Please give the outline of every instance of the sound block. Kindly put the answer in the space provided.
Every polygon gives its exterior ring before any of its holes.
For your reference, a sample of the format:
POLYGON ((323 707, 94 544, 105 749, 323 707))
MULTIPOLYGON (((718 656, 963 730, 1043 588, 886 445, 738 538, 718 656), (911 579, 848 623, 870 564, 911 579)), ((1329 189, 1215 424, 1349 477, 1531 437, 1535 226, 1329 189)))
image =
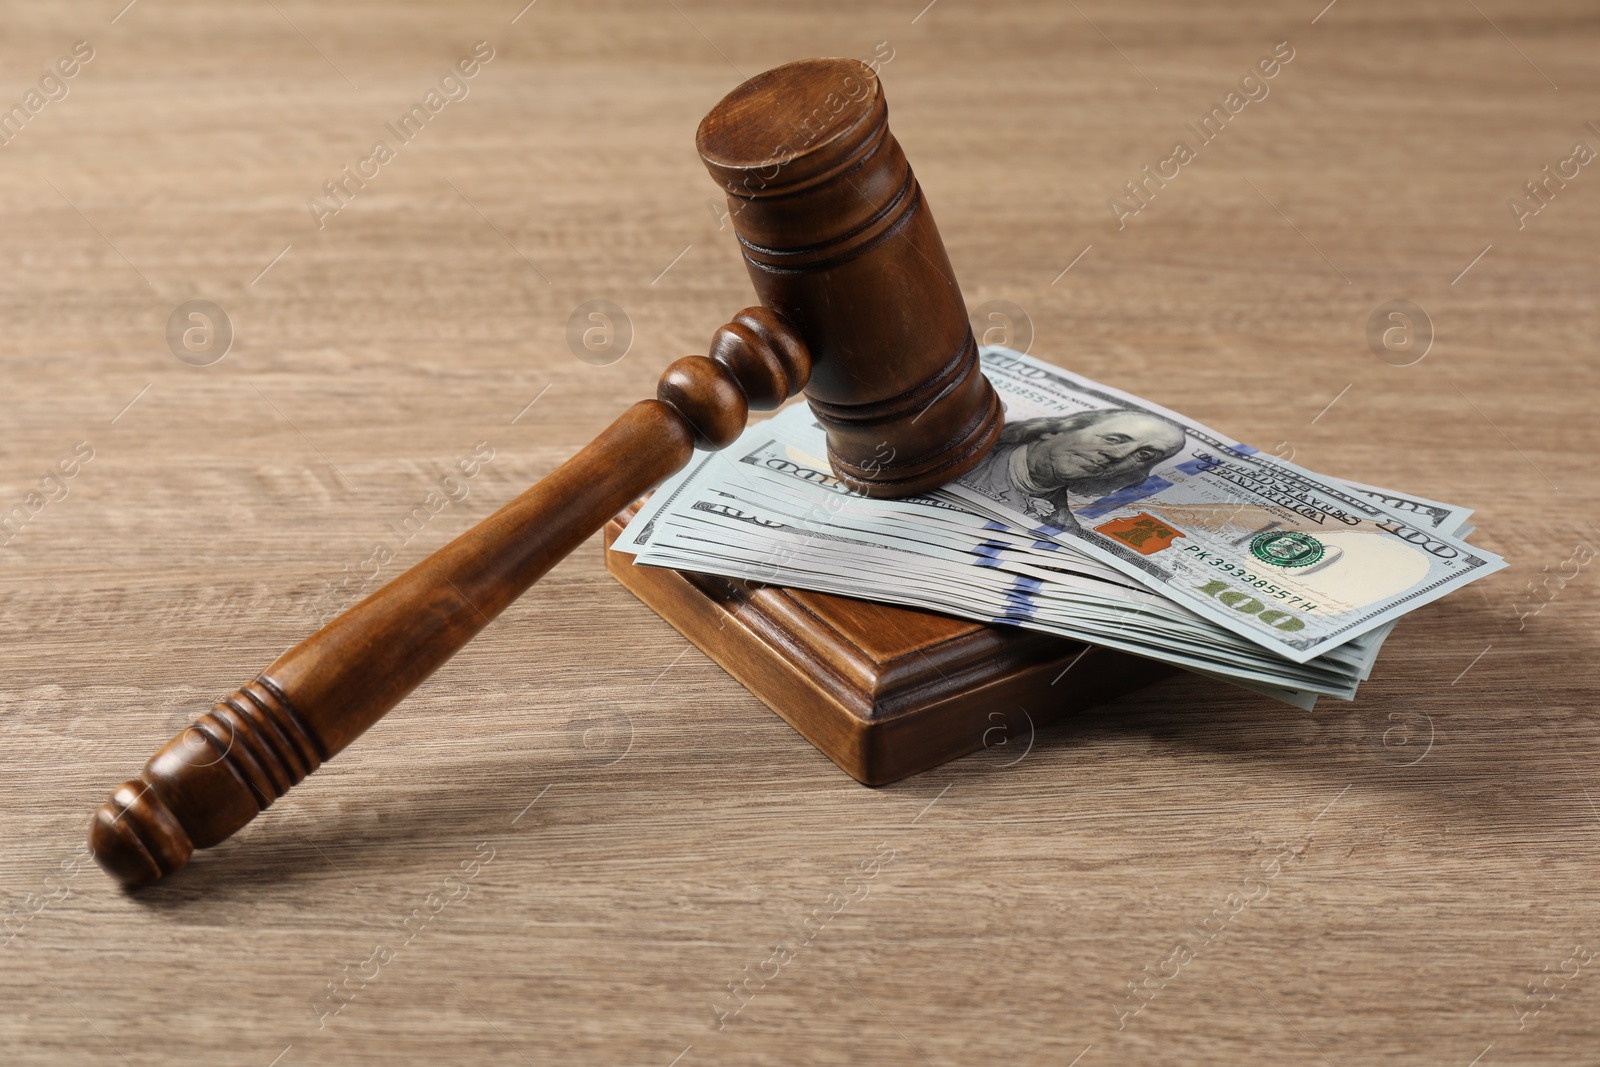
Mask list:
POLYGON ((1017 627, 995 625, 833 595, 633 564, 633 557, 610 547, 637 508, 635 504, 605 526, 606 566, 616 578, 852 777, 870 786, 884 785, 987 747, 1005 743, 1008 751, 1024 752, 1037 728, 1175 673, 1174 669, 1150 660, 1017 627))

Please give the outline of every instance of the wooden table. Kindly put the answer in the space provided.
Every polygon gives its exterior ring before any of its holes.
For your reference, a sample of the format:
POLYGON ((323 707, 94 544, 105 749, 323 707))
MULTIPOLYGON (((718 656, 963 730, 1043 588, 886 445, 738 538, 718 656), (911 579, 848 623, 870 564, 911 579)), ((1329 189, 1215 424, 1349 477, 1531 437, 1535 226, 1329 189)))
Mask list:
POLYGON ((1192 4, 726 3, 339 5, 95 1, 17 6, 0 41, 6 107, 81 39, 94 51, 1 150, 0 514, 24 508, 0 552, 1 853, 0 1043, 7 1064, 814 1063, 1593 1064, 1600 1055, 1600 794, 1594 561, 1532 600, 1527 585, 1600 547, 1595 488, 1597 169, 1582 165, 1520 229, 1507 200, 1600 136, 1599 25, 1579 2, 1192 4), (1320 470, 1478 506, 1477 540, 1514 566, 1404 622, 1358 700, 1305 713, 1185 675, 1014 749, 976 756, 878 792, 856 785, 605 574, 597 538, 370 734, 244 833, 156 890, 124 896, 79 852, 88 813, 163 740, 378 577, 395 574, 551 469, 748 300, 749 284, 691 140, 698 118, 743 76, 806 54, 876 55, 899 134, 935 209, 970 306, 1010 300, 1031 322, 1033 352, 1170 405, 1320 470), (1171 151, 1282 40, 1294 58, 1119 229, 1107 200, 1171 151), (593 298, 622 306, 634 335, 625 359, 597 367, 568 350, 568 316, 593 298), (235 334, 225 358, 199 333, 181 362, 165 337, 174 309, 198 298, 221 306, 235 334), (482 39, 494 52, 407 144, 386 132, 482 39), (1422 347, 1369 348, 1368 318, 1394 299, 1424 308, 1434 339, 1422 347), (383 139, 399 146, 337 213, 306 206, 383 139), (446 498, 428 496, 479 441, 494 457, 446 498))

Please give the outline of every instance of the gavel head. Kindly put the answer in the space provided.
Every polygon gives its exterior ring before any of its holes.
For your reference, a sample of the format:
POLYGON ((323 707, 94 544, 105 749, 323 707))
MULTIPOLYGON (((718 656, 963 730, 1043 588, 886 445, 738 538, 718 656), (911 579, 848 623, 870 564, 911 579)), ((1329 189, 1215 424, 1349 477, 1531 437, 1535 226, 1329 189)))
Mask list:
POLYGON ((813 412, 828 434, 830 463, 841 482, 872 497, 899 496, 934 488, 972 469, 996 441, 1003 421, 998 398, 981 372, 965 307, 940 236, 908 162, 887 124, 887 106, 874 69, 853 59, 807 59, 768 70, 736 88, 703 119, 696 142, 706 167, 728 194, 730 217, 760 301, 792 324, 809 349, 814 363, 806 393, 813 412))

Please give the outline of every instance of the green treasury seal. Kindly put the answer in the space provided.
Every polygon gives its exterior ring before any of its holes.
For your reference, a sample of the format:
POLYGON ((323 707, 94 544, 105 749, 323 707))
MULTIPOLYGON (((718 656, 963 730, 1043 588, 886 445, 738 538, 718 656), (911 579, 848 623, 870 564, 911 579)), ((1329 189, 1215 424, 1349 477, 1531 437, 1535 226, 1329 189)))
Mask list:
POLYGON ((1301 567, 1313 564, 1322 559, 1326 551, 1324 545, 1311 535, 1296 531, 1278 531, 1259 534, 1250 543, 1251 552, 1257 558, 1267 563, 1282 567, 1301 567))

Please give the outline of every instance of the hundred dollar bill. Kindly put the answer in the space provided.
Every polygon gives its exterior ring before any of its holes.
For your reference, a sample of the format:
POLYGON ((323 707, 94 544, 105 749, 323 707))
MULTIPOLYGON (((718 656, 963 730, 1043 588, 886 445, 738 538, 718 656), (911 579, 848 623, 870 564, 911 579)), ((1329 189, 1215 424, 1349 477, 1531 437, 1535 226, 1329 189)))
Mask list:
POLYGON ((1296 663, 1305 663, 1453 590, 1504 567, 1504 561, 1339 482, 1241 444, 1168 409, 1005 348, 982 350, 982 366, 1008 408, 1001 441, 977 469, 940 490, 954 499, 1112 566, 1185 608, 1296 663))
MULTIPOLYGON (((747 492, 766 496, 771 505, 808 520, 826 512, 836 526, 847 513, 854 528, 893 529, 915 541, 942 545, 965 553, 971 563, 1003 569, 1011 559, 1127 585, 1139 585, 1117 571, 1055 541, 1044 541, 1012 525, 978 514, 938 493, 888 500, 857 497, 836 480, 826 462, 817 458, 825 452, 825 432, 804 407, 796 405, 751 432, 723 455, 737 459, 737 469, 772 477, 742 480, 747 492), (835 495, 820 506, 814 498, 819 489, 835 495), (769 435, 773 440, 765 444, 756 443, 769 435)), ((1399 517, 1463 539, 1472 528, 1465 523, 1471 509, 1380 487, 1333 480, 1370 498, 1399 517)), ((1379 649, 1394 621, 1325 652, 1321 658, 1360 665, 1363 680, 1369 675, 1379 649)), ((1210 639, 1223 648, 1237 645, 1240 639, 1204 623, 1210 639)), ((1199 617, 1167 601, 1169 609, 1198 624, 1199 617)))
POLYGON ((1212 674, 1246 686, 1259 685, 1349 698, 1357 681, 1303 675, 1282 658, 1238 656, 1216 648, 1196 636, 1168 630, 1159 616, 1144 617, 1131 598, 1117 605, 1089 598, 1066 601, 1037 595, 1037 588, 1023 584, 985 591, 973 576, 948 575, 928 584, 929 562, 883 549, 876 544, 800 529, 732 504, 700 501, 699 514, 674 512, 663 518, 664 539, 654 548, 639 555, 639 563, 697 570, 944 612, 993 623, 1015 625, 1095 643, 1212 674), (773 544, 783 544, 781 562, 773 563, 773 544), (744 535, 731 527, 739 522, 749 525, 744 535))
MULTIPOLYGON (((824 459, 825 435, 802 403, 750 429, 724 453, 704 455, 661 487, 617 541, 617 550, 639 553, 638 562, 715 573, 937 610, 985 621, 1016 625, 1117 647, 1198 671, 1310 710, 1318 693, 1349 699, 1369 674, 1392 621, 1303 665, 1293 664, 1152 593, 1111 567, 935 494, 879 501, 854 495, 834 478, 824 459)), ((1465 518, 1468 510, 1365 485, 1360 490, 1440 530, 1465 518)))
MULTIPOLYGON (((738 519, 774 527, 765 553, 773 572, 763 576, 765 581, 785 581, 776 571, 793 554, 793 539, 775 533, 778 528, 810 531, 809 546, 837 546, 841 536, 851 542, 923 557, 911 573, 924 584, 1004 582, 1011 617, 989 619, 1026 625, 1039 613, 1070 601, 1081 623, 1094 604, 1113 611, 1121 628, 1128 610, 1140 611, 1139 626, 1153 636, 1165 631, 1168 640, 1186 640, 1225 660, 1278 663, 1278 656, 1144 588, 1121 573, 1053 542, 1042 541, 941 499, 915 496, 894 500, 875 500, 851 494, 809 450, 822 451, 823 435, 818 426, 797 434, 795 421, 785 418, 766 424, 775 437, 751 436, 722 454, 734 462, 719 464, 698 485, 700 495, 686 506, 704 523, 738 519), (703 489, 712 488, 716 496, 708 501, 703 489), (798 446, 779 437, 804 441, 798 446)), ((1295 670, 1305 677, 1312 671, 1347 678, 1370 664, 1364 642, 1355 641, 1295 670)), ((847 551, 836 551, 835 568, 842 570, 862 561, 847 551)), ((1286 663, 1272 668, 1289 675, 1286 663)), ((618 546, 627 550, 627 534, 618 546)))
MULTIPOLYGON (((872 501, 851 494, 828 473, 825 461, 758 435, 756 428, 723 454, 705 456, 660 489, 617 541, 616 549, 638 553, 638 563, 702 571, 947 612, 983 621, 1021 626, 1115 647, 1228 680, 1309 710, 1317 693, 1350 699, 1358 683, 1354 664, 1327 662, 1298 666, 1245 641, 1098 564, 1084 560, 1095 576, 1076 574, 1062 563, 1075 552, 1019 535, 1005 547, 1006 527, 948 502, 916 497, 894 501, 872 501), (867 523, 852 510, 869 504, 898 509, 908 521, 900 531, 867 523), (966 520, 962 537, 946 539, 932 516, 966 520)), ((814 427, 816 451, 821 451, 822 431, 814 427)), ((759 429, 777 429, 775 419, 759 429)))

